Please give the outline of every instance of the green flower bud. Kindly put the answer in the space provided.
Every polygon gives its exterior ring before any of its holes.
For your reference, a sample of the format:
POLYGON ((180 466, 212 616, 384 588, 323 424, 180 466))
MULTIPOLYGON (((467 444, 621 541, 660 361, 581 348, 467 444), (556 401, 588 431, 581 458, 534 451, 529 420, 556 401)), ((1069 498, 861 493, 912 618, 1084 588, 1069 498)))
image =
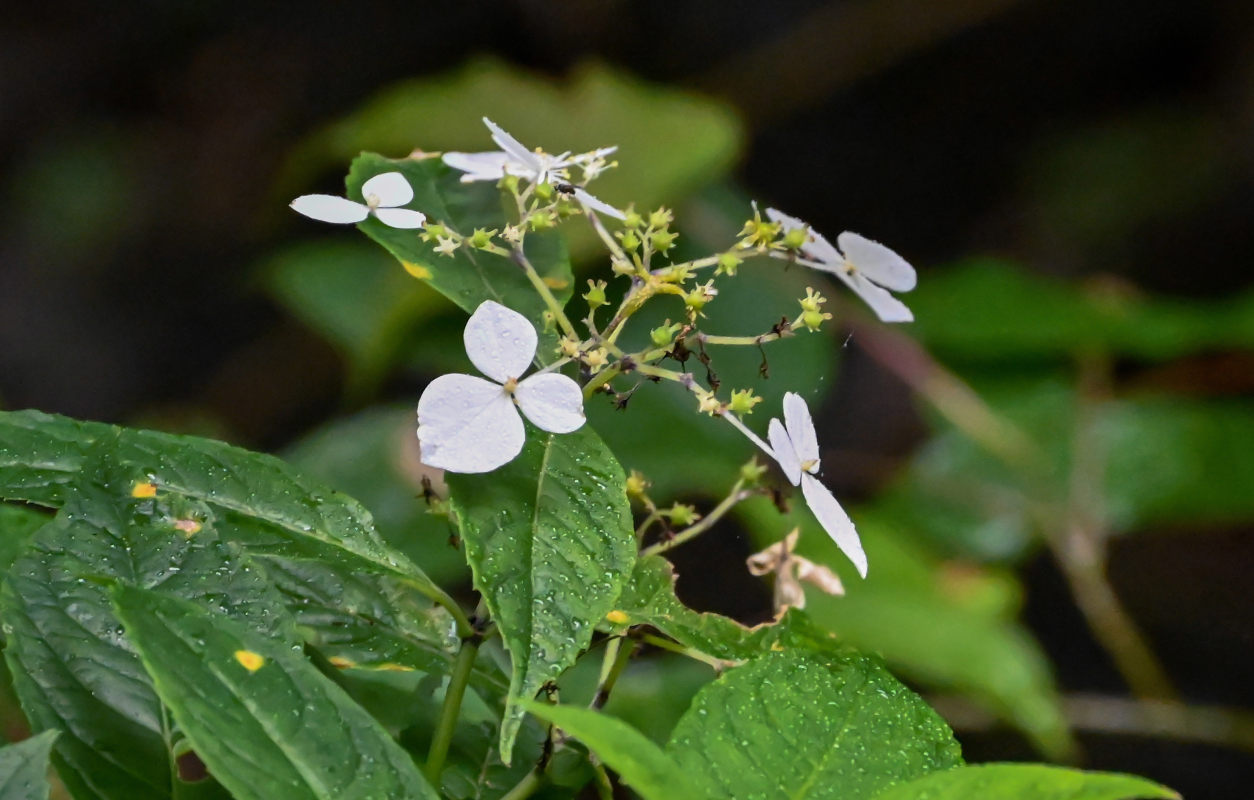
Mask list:
POLYGON ((617 276, 627 276, 634 275, 636 271, 634 265, 627 260, 614 258, 611 262, 611 268, 613 273, 617 276))
POLYGON ((649 222, 650 227, 657 229, 666 229, 673 220, 673 216, 672 212, 664 207, 650 213, 649 222))
POLYGON ((492 237, 497 233, 497 229, 489 230, 477 227, 467 241, 473 247, 481 249, 489 246, 492 242, 492 237))
POLYGON ((528 220, 529 227, 534 231, 542 230, 554 227, 556 224, 556 220, 550 212, 544 211, 538 211, 531 214, 528 220))
POLYGON ((657 251, 663 253, 670 249, 679 234, 667 230, 665 231, 658 231, 652 234, 651 241, 653 248, 657 251))
POLYGON ((738 267, 743 263, 741 259, 730 253, 724 253, 719 256, 718 263, 715 274, 720 275, 725 274, 731 276, 735 275, 738 267))
POLYGON ((628 209, 625 214, 625 217, 622 224, 627 228, 632 229, 639 229, 643 224, 643 219, 640 214, 632 209, 628 209))
POLYGON ((751 485, 758 483, 768 470, 767 466, 759 464, 755 456, 740 467, 740 477, 747 483, 751 485))
POLYGON ((607 285, 605 281, 601 280, 595 280, 588 279, 589 291, 581 296, 587 301, 590 310, 594 310, 608 303, 605 293, 607 285))
POLYGON ((517 175, 508 174, 502 179, 498 185, 502 188, 513 193, 517 193, 519 186, 519 179, 517 175))
POLYGON ((831 313, 823 313, 816 311, 807 311, 802 313, 801 318, 802 324, 811 331, 815 331, 819 330, 823 322, 832 318, 831 313))
POLYGON ((544 183, 535 184, 535 195, 542 200, 547 201, 551 200, 554 194, 554 189, 552 185, 546 182, 544 183))
POLYGON ((672 525, 679 527, 686 527, 696 522, 701 516, 695 511, 695 506, 679 503, 675 503, 671 508, 661 513, 667 516, 672 525))
POLYGON ((763 401, 762 398, 754 395, 751 389, 732 391, 729 404, 728 409, 734 413, 741 414, 747 414, 752 413, 754 406, 763 401))
POLYGON ((434 222, 427 222, 424 226, 421 236, 423 240, 428 242, 433 241, 448 235, 448 231, 443 224, 434 222))
POLYGON ((633 230, 628 229, 619 234, 620 241, 624 249, 628 251, 635 251, 640 245, 640 239, 637 233, 633 230))
POLYGON ((807 228, 793 228, 784 235, 783 243, 786 248, 793 250, 798 250, 804 246, 809 240, 809 233, 807 228))
POLYGON ((675 334, 683 327, 681 323, 670 324, 669 319, 666 324, 650 331, 650 337, 651 341, 655 347, 660 348, 668 346, 674 339, 675 334))

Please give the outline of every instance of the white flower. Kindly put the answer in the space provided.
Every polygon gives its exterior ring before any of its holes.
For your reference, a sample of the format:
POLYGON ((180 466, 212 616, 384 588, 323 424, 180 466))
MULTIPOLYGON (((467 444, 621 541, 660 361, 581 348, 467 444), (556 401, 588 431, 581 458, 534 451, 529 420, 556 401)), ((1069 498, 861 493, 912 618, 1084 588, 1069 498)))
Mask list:
POLYGON ((359 223, 372 214, 385 224, 395 228, 410 229, 422 227, 427 217, 419 211, 400 208, 413 200, 414 194, 411 186, 400 172, 389 172, 377 175, 367 180, 362 187, 363 203, 332 195, 317 194, 300 196, 291 202, 290 207, 301 214, 319 221, 334 223, 359 223))
MULTIPOLYGON (((914 319, 909 309, 886 290, 904 292, 913 289, 916 284, 916 273, 909 263, 888 247, 851 232, 842 232, 837 239, 838 249, 830 244, 826 238, 810 229, 809 241, 802 249, 801 264, 836 275, 867 303, 883 322, 908 322, 914 319)), ((781 224, 784 232, 809 227, 803 221, 769 207, 766 212, 771 220, 781 224)))
POLYGON ((538 339, 535 328, 524 316, 494 301, 484 301, 476 310, 465 327, 464 342, 470 361, 490 380, 463 374, 442 375, 430 383, 417 403, 418 433, 423 464, 460 473, 487 473, 511 461, 521 451, 525 437, 525 428, 518 409, 536 426, 551 433, 569 433, 584 425, 582 390, 574 380, 560 373, 541 372, 519 381, 535 355, 538 339))
MULTIPOLYGON (((524 178, 535 183, 570 183, 569 169, 573 166, 583 169, 585 180, 590 180, 604 168, 604 157, 616 151, 616 147, 602 148, 588 153, 572 156, 569 152, 553 156, 538 150, 529 150, 510 134, 485 117, 484 122, 501 151, 475 153, 447 152, 442 157, 446 164, 465 173, 461 179, 462 183, 487 180, 498 181, 508 174, 524 178)), ((573 197, 584 206, 619 219, 625 219, 625 213, 596 198, 580 187, 574 187, 573 197)))
POLYGON ((826 532, 854 564, 863 578, 867 572, 867 560, 853 523, 828 489, 815 477, 819 471, 820 460, 816 434, 808 407, 800 395, 790 392, 785 394, 783 403, 784 419, 782 425, 777 418, 770 419, 768 430, 769 446, 731 414, 723 415, 764 451, 779 463, 789 481, 795 486, 800 485, 807 504, 826 532))

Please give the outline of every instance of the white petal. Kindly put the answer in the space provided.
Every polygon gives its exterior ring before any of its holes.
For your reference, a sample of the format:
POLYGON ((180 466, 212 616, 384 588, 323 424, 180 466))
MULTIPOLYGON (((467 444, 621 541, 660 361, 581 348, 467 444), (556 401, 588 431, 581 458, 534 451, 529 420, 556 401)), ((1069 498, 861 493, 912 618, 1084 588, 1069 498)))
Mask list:
POLYGON ((902 257, 888 247, 855 233, 846 231, 840 234, 837 241, 840 249, 848 260, 869 279, 885 288, 897 291, 908 291, 916 287, 917 277, 915 271, 902 257))
POLYGON ((624 212, 600 200, 586 191, 582 188, 576 187, 573 194, 574 198, 586 208, 593 210, 620 220, 624 220, 625 216, 624 212))
POLYGON ((829 490, 813 476, 807 474, 802 477, 801 486, 805 499, 811 510, 824 529, 837 545, 853 563, 862 577, 866 577, 868 563, 855 528, 851 520, 829 490))
POLYGON ((839 277, 866 302, 883 322, 909 322, 914 320, 911 310, 886 290, 874 284, 860 273, 856 271, 850 275, 845 269, 830 270, 839 277))
POLYGON ((585 422, 582 391, 577 383, 567 376, 556 373, 545 373, 532 376, 520 382, 516 388, 515 398, 524 415, 539 428, 554 433, 569 433, 581 427, 585 422))
POLYGON ((402 173, 393 171, 376 175, 365 182, 362 187, 363 198, 368 198, 372 195, 377 198, 379 206, 392 207, 404 206, 413 200, 414 195, 412 187, 402 173))
POLYGON ((290 207, 299 213, 316 220, 332 223, 355 223, 364 220, 368 214, 368 209, 365 205, 340 197, 321 194, 300 196, 291 202, 290 207))
POLYGON ((542 167, 536 154, 530 151, 511 135, 484 116, 483 121, 490 131, 493 139, 512 159, 534 172, 540 172, 542 167))
POLYGON ((772 418, 768 427, 768 437, 774 456, 792 485, 796 486, 800 481, 802 477, 801 463, 784 427, 777 418, 772 418))
POLYGON ((461 473, 479 473, 491 471, 512 460, 521 451, 525 438, 524 425, 510 397, 500 385, 472 376, 457 374, 442 375, 430 383, 420 398, 417 409, 421 460, 426 465, 461 473))
POLYGON ((528 368, 536 351, 538 336, 534 327, 523 315, 491 300, 482 303, 470 318, 464 332, 464 341, 467 353, 472 363, 485 375, 502 384, 512 378, 519 378, 528 368))
POLYGON ((796 393, 789 392, 784 395, 783 405, 785 425, 788 437, 800 462, 804 463, 810 461, 815 462, 808 471, 812 473, 818 472, 819 449, 815 430, 808 407, 804 399, 796 393))
POLYGON ((375 216, 385 224, 391 227, 401 229, 412 229, 421 228, 424 224, 426 219, 425 214, 415 210, 394 208, 377 208, 374 212, 375 216))
MULTIPOLYGON (((810 240, 802 249, 803 255, 817 261, 832 265, 843 264, 844 259, 825 237, 810 228, 809 235, 810 240)), ((773 208, 767 208, 766 212, 768 219, 781 224, 784 233, 797 229, 805 228, 809 225, 798 218, 788 215, 773 208)))
POLYGON ((505 165, 509 158, 506 153, 498 151, 476 153, 448 152, 443 155, 443 161, 449 166, 467 173, 462 179, 463 181, 490 180, 496 181, 504 177, 505 165))

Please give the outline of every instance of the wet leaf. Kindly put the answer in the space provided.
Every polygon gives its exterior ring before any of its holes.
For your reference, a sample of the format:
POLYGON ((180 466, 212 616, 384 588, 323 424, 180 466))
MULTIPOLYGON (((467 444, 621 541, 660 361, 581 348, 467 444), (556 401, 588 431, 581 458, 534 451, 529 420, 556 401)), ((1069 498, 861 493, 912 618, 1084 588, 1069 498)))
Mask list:
POLYGON ((494 472, 481 475, 447 475, 450 497, 476 584, 500 629, 512 659, 511 698, 501 732, 501 749, 507 763, 522 712, 515 701, 533 697, 543 684, 556 678, 588 646, 597 623, 613 608, 637 556, 621 466, 587 425, 572 434, 546 434, 528 425, 527 443, 518 458, 494 472))
POLYGON ((253 630, 187 602, 156 592, 120 585, 111 592, 116 609, 161 698, 214 776, 239 800, 271 800, 275 798, 334 800, 350 797, 394 797, 439 799, 408 756, 371 716, 292 648, 260 636, 253 630))
POLYGON ((871 659, 857 655, 838 656, 791 650, 770 654, 731 670, 701 690, 673 733, 666 750, 685 770, 735 800, 805 799, 864 800, 890 784, 961 764, 960 748, 946 725, 928 706, 871 659))
POLYGON ((50 730, 31 737, 21 742, 0 748, 0 800, 48 800, 50 788, 47 776, 51 748, 58 735, 58 731, 50 730))
POLYGON ((1053 766, 1021 764, 990 764, 964 766, 930 775, 895 786, 874 796, 876 800, 967 800, 974 797, 983 800, 1148 800, 1152 798, 1178 800, 1179 795, 1172 790, 1142 778, 1122 774, 1089 772, 1053 766))
POLYGON ((677 797, 699 799, 717 796, 712 786, 703 785, 699 777, 682 769, 677 762, 660 747, 626 723, 613 717, 578 707, 550 705, 534 701, 528 701, 523 704, 527 711, 559 727, 585 744, 631 788, 646 800, 671 800, 677 797))

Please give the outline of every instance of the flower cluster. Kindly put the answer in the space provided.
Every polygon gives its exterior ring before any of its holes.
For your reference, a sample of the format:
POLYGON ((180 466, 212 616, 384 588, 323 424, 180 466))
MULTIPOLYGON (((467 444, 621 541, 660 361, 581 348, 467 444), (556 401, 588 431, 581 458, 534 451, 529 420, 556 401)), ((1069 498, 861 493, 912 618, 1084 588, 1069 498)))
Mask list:
MULTIPOLYGON (((408 208, 416 194, 403 173, 395 171, 374 175, 361 185, 361 201, 328 195, 305 195, 290 204, 300 214, 331 223, 359 223, 372 216, 393 229, 422 229, 417 235, 435 255, 452 256, 463 248, 499 255, 523 270, 547 307, 542 317, 547 330, 558 329, 556 362, 524 378, 536 356, 540 333, 525 316, 494 301, 484 301, 471 316, 463 333, 467 357, 484 377, 448 373, 433 380, 420 397, 417 410, 421 459, 426 465, 460 473, 489 473, 514 459, 524 447, 528 422, 555 435, 573 432, 584 424, 584 402, 599 392, 610 394, 621 409, 640 386, 615 388, 614 381, 634 373, 642 379, 675 381, 695 395, 699 412, 728 421, 777 462, 788 482, 798 488, 816 519, 864 577, 868 563, 853 522, 819 479, 820 453, 813 421, 804 398, 791 391, 784 395, 782 417, 769 420, 765 441, 740 420, 762 401, 749 389, 733 389, 724 401, 707 347, 738 345, 757 346, 820 328, 834 316, 823 309, 826 297, 811 286, 799 301, 801 312, 752 337, 706 334, 706 307, 719 300, 718 280, 734 279, 745 260, 756 255, 780 259, 834 275, 863 300, 883 322, 910 322, 913 314, 892 292, 909 292, 917 283, 914 268, 890 248, 846 230, 837 237, 835 246, 800 219, 768 207, 762 216, 756 205, 738 240, 723 252, 690 261, 670 262, 677 237, 670 209, 622 211, 590 194, 585 186, 609 166, 615 146, 578 154, 531 150, 486 117, 483 121, 499 151, 443 153, 443 163, 460 174, 461 183, 493 182, 512 197, 518 215, 497 228, 457 231, 450 220, 428 221, 423 211, 408 208), (598 328, 597 309, 614 306, 606 280, 588 280, 586 335, 580 334, 529 260, 523 242, 530 231, 544 230, 581 211, 610 252, 611 272, 630 281, 614 315, 598 328), (645 350, 626 353, 617 340, 627 322, 650 298, 669 294, 683 302, 683 317, 650 330, 645 350), (684 364, 694 353, 706 368, 706 387, 691 374, 663 368, 664 358, 684 364), (608 232, 597 215, 621 221, 619 230, 608 232), (579 381, 558 371, 568 363, 579 367, 579 381)), ((794 555, 795 533, 749 560, 755 574, 775 573, 779 606, 803 604, 802 580, 835 594, 843 591, 836 574, 794 555)), ((682 528, 675 542, 699 534, 723 512, 717 509, 703 519, 693 507, 678 504, 664 512, 645 496, 642 477, 633 484, 653 519, 682 528)), ((756 491, 763 467, 747 470, 721 509, 756 491)), ((763 349, 762 376, 767 376, 766 353, 763 349)))

